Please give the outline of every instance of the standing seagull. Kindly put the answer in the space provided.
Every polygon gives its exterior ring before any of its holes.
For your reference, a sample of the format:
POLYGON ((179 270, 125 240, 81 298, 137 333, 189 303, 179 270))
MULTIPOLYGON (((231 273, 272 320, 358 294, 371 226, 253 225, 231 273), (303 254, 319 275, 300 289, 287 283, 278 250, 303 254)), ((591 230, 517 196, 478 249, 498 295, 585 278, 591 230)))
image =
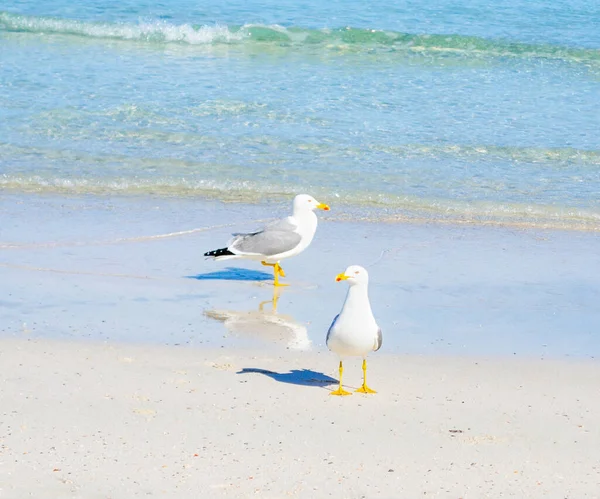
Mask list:
POLYGON ((347 356, 362 356, 363 384, 356 392, 367 393, 377 393, 366 385, 366 374, 367 368, 366 357, 369 352, 379 350, 382 344, 382 332, 376 322, 372 312, 368 296, 368 272, 361 266, 354 265, 347 268, 344 273, 337 275, 336 281, 348 280, 349 288, 341 312, 334 319, 327 333, 326 342, 329 349, 340 356, 339 371, 339 387, 330 395, 352 395, 342 388, 342 376, 343 370, 342 359, 347 356))
POLYGON ((329 206, 318 202, 311 195, 301 194, 295 197, 293 203, 293 215, 277 221, 270 224, 258 232, 233 234, 234 238, 229 242, 227 247, 207 252, 203 255, 219 260, 243 258, 261 261, 263 265, 273 267, 274 275, 274 285, 279 287, 279 276, 285 277, 285 273, 279 264, 280 260, 294 256, 306 249, 311 242, 316 231, 318 220, 314 212, 315 209, 330 210, 329 206))

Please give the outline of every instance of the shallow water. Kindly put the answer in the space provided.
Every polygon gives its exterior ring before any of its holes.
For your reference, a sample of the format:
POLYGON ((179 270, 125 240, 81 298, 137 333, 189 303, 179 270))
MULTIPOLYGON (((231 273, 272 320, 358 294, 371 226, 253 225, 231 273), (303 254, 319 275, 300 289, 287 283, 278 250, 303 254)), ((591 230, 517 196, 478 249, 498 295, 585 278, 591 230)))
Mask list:
POLYGON ((139 1, 68 3, 7 0, 0 11, 0 188, 18 193, 54 193, 183 196, 247 202, 287 199, 292 192, 305 191, 379 220, 397 214, 419 218, 494 222, 595 230, 600 228, 600 151, 597 140, 600 127, 600 52, 599 7, 578 1, 553 3, 512 1, 501 5, 477 2, 466 5, 440 0, 425 4, 384 2, 372 7, 356 2, 279 2, 273 6, 260 1, 199 4, 183 0, 160 4, 139 1))

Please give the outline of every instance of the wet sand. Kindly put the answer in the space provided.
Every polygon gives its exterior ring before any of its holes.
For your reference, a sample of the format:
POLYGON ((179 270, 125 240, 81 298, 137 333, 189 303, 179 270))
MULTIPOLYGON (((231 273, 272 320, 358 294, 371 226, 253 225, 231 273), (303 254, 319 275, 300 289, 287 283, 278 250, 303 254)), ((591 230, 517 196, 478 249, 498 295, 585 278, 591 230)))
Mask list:
POLYGON ((168 199, 49 198, 41 196, 6 196, 0 203, 0 273, 1 335, 10 337, 28 330, 33 337, 145 343, 238 347, 324 349, 324 335, 345 296, 346 285, 333 282, 336 275, 352 263, 367 267, 371 277, 370 291, 374 313, 384 332, 384 350, 389 353, 555 357, 572 356, 588 358, 600 354, 600 307, 600 237, 597 233, 527 230, 508 228, 340 221, 347 213, 332 203, 332 212, 318 214, 321 220, 314 242, 304 253, 283 263, 289 285, 281 291, 275 318, 269 303, 273 299, 270 269, 242 260, 219 262, 204 259, 203 252, 224 245, 232 232, 254 229, 271 216, 288 214, 288 206, 228 204, 168 199))

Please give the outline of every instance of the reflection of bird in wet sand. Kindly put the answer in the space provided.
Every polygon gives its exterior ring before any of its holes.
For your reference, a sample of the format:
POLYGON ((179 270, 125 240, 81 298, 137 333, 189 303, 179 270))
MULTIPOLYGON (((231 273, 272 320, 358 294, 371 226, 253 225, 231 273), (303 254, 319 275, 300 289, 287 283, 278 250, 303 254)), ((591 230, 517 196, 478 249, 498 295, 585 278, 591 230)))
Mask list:
POLYGON ((280 288, 274 288, 273 299, 261 302, 258 310, 252 311, 210 310, 203 313, 208 317, 223 322, 226 328, 232 333, 239 335, 246 335, 255 337, 270 343, 284 343, 289 349, 304 350, 310 348, 311 341, 308 337, 307 328, 289 316, 277 314, 276 310, 280 292, 280 288), (272 304, 272 309, 268 310, 268 304, 272 304))
POLYGON ((223 260, 243 258, 261 261, 263 265, 273 267, 275 286, 280 286, 279 277, 285 277, 285 273, 279 264, 280 260, 294 256, 300 253, 309 246, 315 234, 318 220, 314 212, 315 209, 329 210, 329 206, 315 200, 312 196, 302 194, 295 197, 293 203, 293 215, 270 224, 257 232, 233 234, 234 238, 228 243, 227 247, 206 252, 203 256, 212 257, 217 260, 223 260))
POLYGON ((368 296, 368 273, 363 267, 354 265, 349 267, 336 277, 336 281, 347 280, 349 287, 341 312, 334 319, 327 334, 326 341, 328 348, 339 355, 340 359, 339 366, 339 388, 330 394, 334 395, 350 395, 351 393, 342 388, 342 376, 343 370, 342 361, 344 357, 353 356, 359 356, 363 358, 363 386, 355 391, 365 393, 377 393, 367 386, 366 378, 367 366, 366 358, 369 352, 379 350, 382 344, 382 333, 373 316, 368 296))

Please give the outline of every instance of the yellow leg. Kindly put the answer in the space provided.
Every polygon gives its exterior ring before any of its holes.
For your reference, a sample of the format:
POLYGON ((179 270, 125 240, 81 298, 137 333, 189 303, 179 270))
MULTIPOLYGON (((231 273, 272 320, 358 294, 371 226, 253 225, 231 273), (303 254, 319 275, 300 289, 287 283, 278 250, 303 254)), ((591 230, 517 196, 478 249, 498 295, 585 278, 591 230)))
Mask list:
POLYGON ((363 359, 362 370, 363 368, 363 384, 360 388, 356 390, 356 392, 365 393, 378 393, 367 386, 366 381, 367 366, 366 359, 363 359))
POLYGON ((343 369, 342 362, 340 359, 339 368, 339 386, 337 390, 330 392, 330 395, 335 395, 342 396, 351 395, 351 393, 347 391, 342 388, 342 379, 343 369))
POLYGON ((285 277, 285 273, 279 264, 280 263, 273 263, 275 264, 264 262, 266 261, 261 261, 262 265, 266 266, 270 266, 273 267, 274 277, 274 286, 287 286, 287 284, 279 283, 279 276, 284 277, 285 277))
POLYGON ((281 277, 285 277, 286 275, 284 271, 280 265, 278 264, 280 263, 276 263, 275 266, 275 268, 278 273, 281 277))

